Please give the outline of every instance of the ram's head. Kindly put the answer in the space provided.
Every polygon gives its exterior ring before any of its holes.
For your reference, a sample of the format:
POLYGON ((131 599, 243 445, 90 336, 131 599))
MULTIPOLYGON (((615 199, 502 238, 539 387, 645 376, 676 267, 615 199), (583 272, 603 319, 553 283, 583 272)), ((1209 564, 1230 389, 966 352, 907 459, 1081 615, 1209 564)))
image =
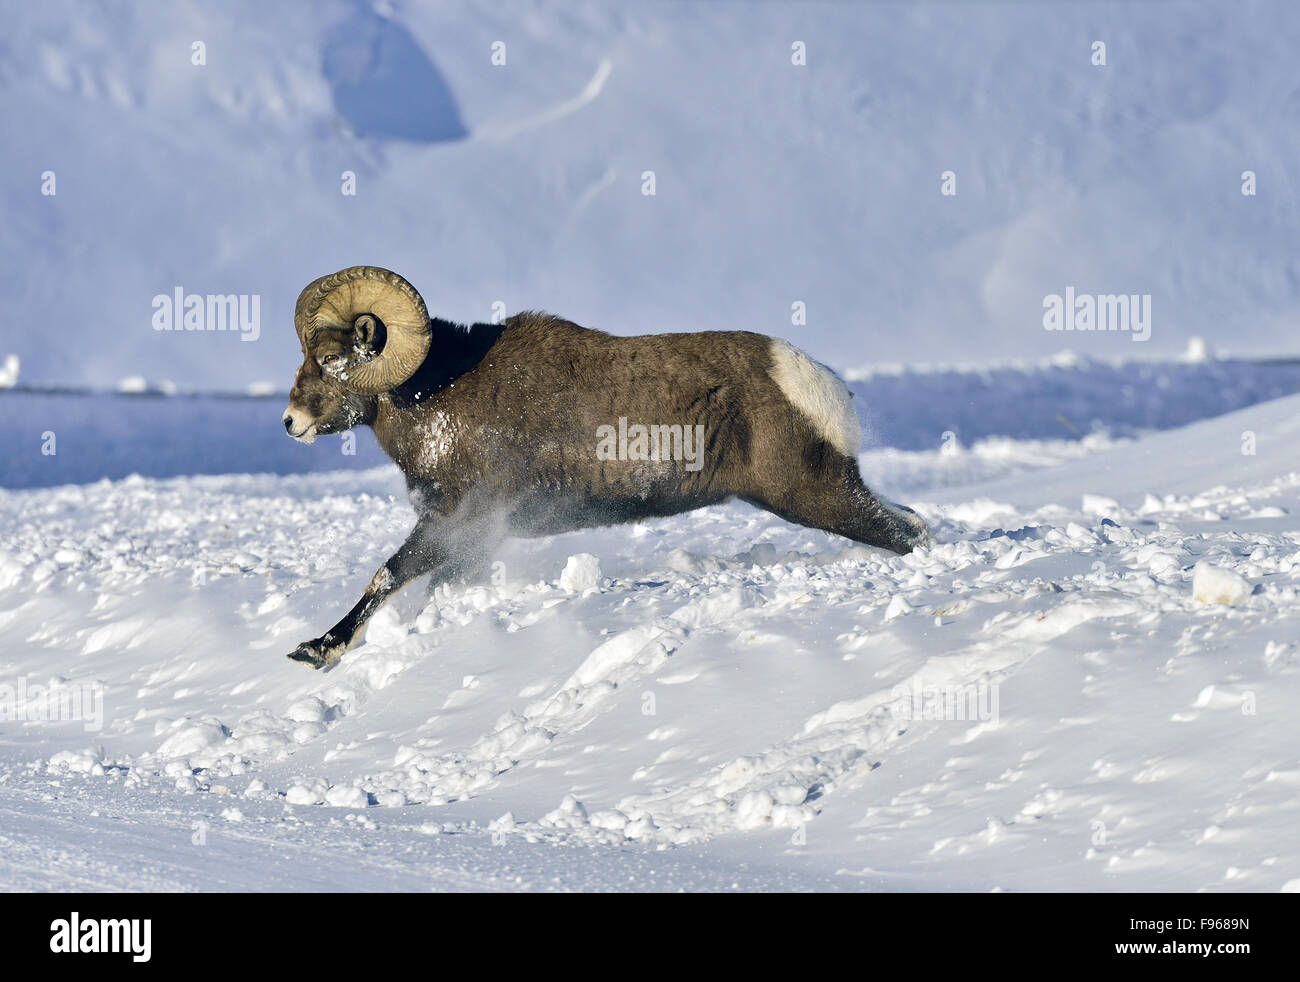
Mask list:
POLYGON ((369 419, 374 410, 374 397, 406 383, 424 361, 430 347, 431 329, 426 306, 416 289, 398 274, 378 267, 354 266, 316 280, 302 290, 295 308, 295 326, 304 354, 282 421, 289 435, 308 444, 319 435, 343 431, 369 419))

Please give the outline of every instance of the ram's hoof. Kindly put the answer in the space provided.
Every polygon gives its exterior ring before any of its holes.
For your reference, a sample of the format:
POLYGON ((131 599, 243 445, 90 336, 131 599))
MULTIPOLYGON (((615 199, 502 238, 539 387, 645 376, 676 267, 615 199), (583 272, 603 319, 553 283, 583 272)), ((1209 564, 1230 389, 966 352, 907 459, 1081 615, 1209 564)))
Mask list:
POLYGON ((905 523, 897 551, 903 554, 908 553, 917 548, 933 548, 935 541, 932 532, 921 517, 910 507, 890 502, 888 508, 905 523))
POLYGON ((328 668, 337 662, 342 652, 342 647, 324 643, 320 640, 300 644, 295 650, 287 655, 289 659, 307 664, 316 669, 328 668))
POLYGON ((314 668, 319 669, 325 666, 324 659, 308 645, 303 644, 286 656, 291 660, 302 662, 307 664, 314 668))

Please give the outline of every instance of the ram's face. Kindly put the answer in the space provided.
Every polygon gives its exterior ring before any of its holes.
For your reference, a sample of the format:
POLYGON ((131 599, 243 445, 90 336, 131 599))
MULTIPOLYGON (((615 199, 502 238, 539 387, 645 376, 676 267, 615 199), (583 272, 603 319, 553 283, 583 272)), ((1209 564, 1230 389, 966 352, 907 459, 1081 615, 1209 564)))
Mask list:
POLYGON ((294 313, 294 326, 304 354, 282 421, 289 436, 310 444, 319 435, 339 432, 374 421, 378 397, 407 382, 425 359, 431 343, 432 329, 425 303, 413 286, 394 272, 379 267, 353 266, 313 281, 299 294, 294 313))
POLYGON ((298 371, 282 421, 289 436, 304 443, 312 443, 317 436, 345 431, 366 420, 367 397, 350 392, 335 378, 323 371, 322 364, 328 365, 332 352, 321 350, 313 357, 308 357, 298 371))

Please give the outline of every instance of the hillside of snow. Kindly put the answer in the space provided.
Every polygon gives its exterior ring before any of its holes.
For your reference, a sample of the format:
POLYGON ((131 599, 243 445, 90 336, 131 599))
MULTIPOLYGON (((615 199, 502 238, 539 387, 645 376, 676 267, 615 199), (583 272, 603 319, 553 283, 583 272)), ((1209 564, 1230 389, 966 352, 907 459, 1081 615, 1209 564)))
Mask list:
POLYGON ((0 238, 0 292, 9 308, 0 353, 20 355, 28 383, 113 386, 126 377, 232 391, 256 382, 287 386, 298 349, 289 321, 296 292, 314 277, 356 262, 391 266, 414 282, 438 314, 467 322, 534 307, 617 333, 742 327, 787 336, 839 369, 882 361, 1001 360, 1056 355, 1063 338, 1042 328, 1044 298, 1071 287, 1083 293, 1151 295, 1151 339, 1137 344, 1127 332, 1070 336, 1070 345, 1090 357, 1170 357, 1199 335, 1215 350, 1268 355, 1297 353, 1296 187, 1288 169, 1300 153, 1300 82, 1294 73, 1300 11, 1286 0, 947 4, 506 2, 429 5, 402 0, 113 6, 57 0, 15 10, 0 41, 0 124, 12 139, 0 164, 6 230, 0 238), (260 298, 259 333, 154 331, 152 299, 175 291, 260 298), (954 174, 956 194, 941 194, 944 172, 954 174), (1244 171, 1253 172, 1255 195, 1242 195, 1244 171), (806 323, 793 322, 793 304, 806 305, 806 323))

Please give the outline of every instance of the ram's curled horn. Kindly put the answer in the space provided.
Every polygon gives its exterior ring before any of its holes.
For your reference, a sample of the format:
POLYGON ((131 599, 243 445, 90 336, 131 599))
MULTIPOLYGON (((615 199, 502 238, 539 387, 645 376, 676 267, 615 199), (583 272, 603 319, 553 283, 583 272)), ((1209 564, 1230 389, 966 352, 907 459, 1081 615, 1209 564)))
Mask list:
POLYGON ((391 390, 408 380, 424 361, 431 343, 431 327, 425 302, 411 284, 391 270, 369 266, 353 266, 313 281, 299 296, 295 311, 295 326, 306 354, 312 358, 318 345, 331 336, 343 346, 344 358, 338 368, 328 368, 348 388, 359 393, 376 394, 391 390), (369 348, 372 341, 378 348, 377 353, 369 348))

